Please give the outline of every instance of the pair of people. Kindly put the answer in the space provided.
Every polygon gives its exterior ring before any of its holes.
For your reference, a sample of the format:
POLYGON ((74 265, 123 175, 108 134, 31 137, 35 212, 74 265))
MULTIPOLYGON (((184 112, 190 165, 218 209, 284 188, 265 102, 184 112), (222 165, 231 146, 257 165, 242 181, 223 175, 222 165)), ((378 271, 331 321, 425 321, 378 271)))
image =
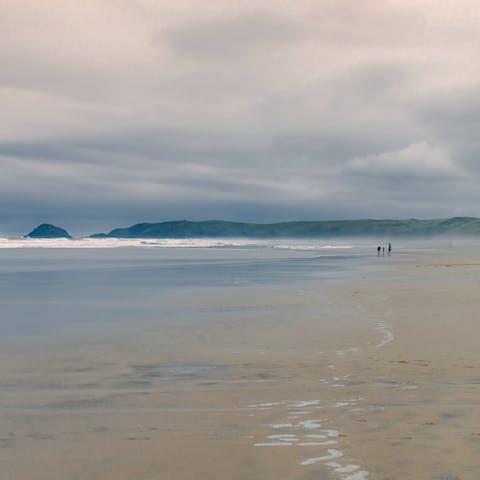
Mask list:
MULTIPOLYGON (((385 247, 379 246, 377 248, 377 255, 380 256, 381 251, 383 256, 385 253, 385 247)), ((388 254, 390 255, 392 250, 392 246, 391 243, 388 243, 388 254)))

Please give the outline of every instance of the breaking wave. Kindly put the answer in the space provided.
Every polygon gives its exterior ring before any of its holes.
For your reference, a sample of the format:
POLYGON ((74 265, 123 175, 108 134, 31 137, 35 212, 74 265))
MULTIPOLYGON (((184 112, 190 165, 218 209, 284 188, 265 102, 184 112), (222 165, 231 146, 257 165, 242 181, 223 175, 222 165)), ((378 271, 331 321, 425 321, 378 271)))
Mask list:
POLYGON ((330 250, 347 250, 355 247, 350 244, 330 241, 326 243, 320 240, 290 241, 286 240, 234 239, 191 238, 187 239, 152 239, 112 238, 47 239, 17 238, 0 237, 0 249, 33 248, 59 248, 63 249, 72 248, 86 249, 91 248, 111 248, 132 247, 155 248, 260 248, 258 247, 303 251, 330 250))

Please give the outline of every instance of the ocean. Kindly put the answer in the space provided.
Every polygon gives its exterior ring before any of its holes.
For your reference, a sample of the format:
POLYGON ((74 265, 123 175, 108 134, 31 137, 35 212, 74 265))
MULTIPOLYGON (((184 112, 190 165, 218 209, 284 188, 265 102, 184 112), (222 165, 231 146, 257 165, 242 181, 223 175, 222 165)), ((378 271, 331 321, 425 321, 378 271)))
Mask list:
POLYGON ((256 288, 259 290, 284 286, 333 283, 349 277, 352 271, 376 256, 375 247, 371 241, 265 240, 198 239, 172 240, 136 239, 121 239, 41 240, 0 238, 0 303, 3 312, 0 318, 0 344, 49 338, 82 330, 94 333, 95 329, 128 324, 194 322, 220 314, 222 291, 233 288, 256 288), (214 308, 207 312, 203 303, 210 296, 218 300, 214 308))

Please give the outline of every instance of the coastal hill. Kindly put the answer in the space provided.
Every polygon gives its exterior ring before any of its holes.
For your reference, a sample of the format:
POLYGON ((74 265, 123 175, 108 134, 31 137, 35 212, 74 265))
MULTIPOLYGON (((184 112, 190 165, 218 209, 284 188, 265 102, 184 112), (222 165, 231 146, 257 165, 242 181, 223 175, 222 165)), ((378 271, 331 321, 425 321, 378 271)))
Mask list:
POLYGON ((307 238, 324 238, 362 236, 414 236, 431 237, 439 235, 473 235, 480 234, 480 219, 472 217, 453 217, 455 218, 424 220, 415 219, 399 220, 371 220, 307 221, 297 221, 267 224, 245 223, 213 220, 209 221, 189 221, 185 220, 156 223, 141 223, 125 228, 118 228, 111 231, 107 234, 103 233, 91 235, 91 238, 216 238, 227 237, 274 238, 302 237, 307 238))
POLYGON ((50 224, 41 224, 28 234, 24 236, 27 238, 65 238, 72 239, 71 235, 64 229, 50 224))

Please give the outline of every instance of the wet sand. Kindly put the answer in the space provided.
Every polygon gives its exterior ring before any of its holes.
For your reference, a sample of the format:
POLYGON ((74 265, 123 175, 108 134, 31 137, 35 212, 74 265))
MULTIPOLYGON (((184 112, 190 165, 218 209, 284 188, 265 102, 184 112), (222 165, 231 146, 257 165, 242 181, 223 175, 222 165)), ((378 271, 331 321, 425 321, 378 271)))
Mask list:
POLYGON ((480 250, 468 257, 452 248, 420 260, 400 262, 393 258, 372 259, 372 268, 339 287, 228 289, 208 301, 226 311, 223 320, 191 325, 123 328, 97 336, 94 341, 83 338, 22 349, 12 348, 1 351, 0 412, 0 466, 2 479, 178 480, 203 479, 322 479, 365 480, 423 479, 455 480, 478 479, 480 468, 480 317, 480 250), (251 316, 238 315, 245 308, 251 309, 251 316))

